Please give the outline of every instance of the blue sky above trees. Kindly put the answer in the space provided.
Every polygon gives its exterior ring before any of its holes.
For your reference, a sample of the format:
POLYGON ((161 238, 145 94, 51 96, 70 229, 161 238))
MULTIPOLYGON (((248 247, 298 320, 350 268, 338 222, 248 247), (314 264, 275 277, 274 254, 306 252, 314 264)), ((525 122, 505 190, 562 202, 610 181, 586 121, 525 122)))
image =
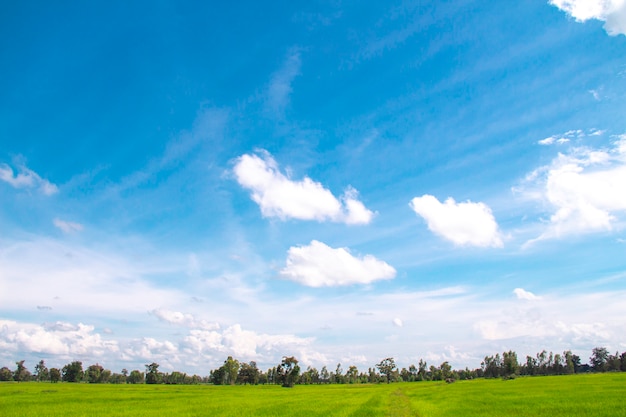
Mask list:
POLYGON ((626 296, 626 4, 618 1, 552 0, 503 5, 475 1, 370 3, 328 1, 210 5, 203 2, 139 4, 33 2, 7 5, 0 17, 0 202, 0 366, 24 359, 31 368, 42 358, 51 368, 76 360, 102 364, 109 369, 142 369, 146 363, 159 362, 162 369, 206 373, 229 357, 275 366, 282 356, 296 356, 302 365, 369 367, 390 356, 402 367, 423 359, 435 364, 448 360, 453 367, 478 366, 483 355, 512 350, 522 355, 570 349, 585 359, 593 347, 606 346, 610 352, 625 349, 626 296))

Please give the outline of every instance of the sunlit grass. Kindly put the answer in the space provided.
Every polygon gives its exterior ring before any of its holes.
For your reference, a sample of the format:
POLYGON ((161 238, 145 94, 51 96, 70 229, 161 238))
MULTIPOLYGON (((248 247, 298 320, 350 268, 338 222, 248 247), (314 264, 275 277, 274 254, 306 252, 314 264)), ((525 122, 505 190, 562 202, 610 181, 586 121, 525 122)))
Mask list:
POLYGON ((275 386, 221 386, 109 385, 30 383, 0 383, 0 415, 9 417, 86 416, 254 416, 423 416, 626 416, 626 373, 522 378, 505 381, 497 379, 489 380, 459 381, 450 385, 440 382, 425 382, 371 385, 335 385, 283 387, 275 386))

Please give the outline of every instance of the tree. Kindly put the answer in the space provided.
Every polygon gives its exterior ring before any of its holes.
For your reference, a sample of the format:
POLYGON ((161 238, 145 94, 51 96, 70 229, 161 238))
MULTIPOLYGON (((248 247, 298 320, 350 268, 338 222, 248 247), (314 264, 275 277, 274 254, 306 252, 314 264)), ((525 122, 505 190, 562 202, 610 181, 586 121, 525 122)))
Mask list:
POLYGON ((349 384, 353 384, 358 382, 359 373, 357 367, 353 365, 349 367, 348 371, 346 373, 345 378, 349 384))
POLYGON ((256 362, 252 361, 249 363, 242 363, 237 376, 237 382, 241 384, 245 384, 256 385, 259 379, 259 370, 257 366, 256 362))
POLYGON ((427 362, 422 359, 421 358, 418 364, 418 375, 417 380, 419 381, 423 381, 427 379, 427 368, 428 370, 427 362))
POLYGON ((128 383, 133 384, 140 384, 144 383, 144 374, 138 370, 134 370, 132 371, 131 371, 127 379, 128 383))
POLYGON ((298 378, 300 372, 300 368, 298 365, 298 360, 294 357, 288 357, 284 356, 281 364, 277 368, 277 373, 279 376, 283 387, 293 387, 298 378))
POLYGON ((83 373, 82 362, 78 361, 74 361, 69 364, 65 365, 62 370, 62 380, 66 382, 80 382, 83 377, 83 373))
POLYGON ((49 379, 49 371, 45 364, 44 360, 40 360, 40 361, 35 367, 35 374, 39 382, 44 381, 49 379))
POLYGON ((160 365, 154 362, 148 365, 145 365, 146 369, 145 383, 148 384, 157 384, 161 382, 162 375, 163 374, 158 371, 158 369, 160 365))
POLYGON ((510 377, 519 373, 519 365, 516 352, 513 351, 503 352, 502 363, 502 372, 504 376, 510 377))
POLYGON ((93 364, 95 365, 90 365, 87 369, 85 373, 86 378, 89 383, 96 383, 100 382, 100 377, 101 373, 104 369, 103 367, 98 364, 93 364))
POLYGON ((386 377, 387 383, 390 383, 390 380, 393 373, 396 368, 395 360, 391 357, 383 359, 380 363, 379 362, 376 366, 378 369, 380 373, 386 377))
POLYGON ((0 369, 0 381, 12 381, 13 379, 13 372, 7 367, 3 367, 1 368, 0 369))
POLYGON ((30 378, 31 374, 28 370, 24 365, 24 360, 16 362, 15 362, 17 366, 15 371, 14 372, 13 376, 13 380, 19 382, 24 381, 28 381, 30 378))
POLYGON ((50 381, 53 383, 56 383, 61 380, 61 371, 57 368, 51 368, 49 373, 50 377, 50 381))
POLYGON ((597 347, 592 350, 592 355, 590 358, 591 365, 595 372, 606 372, 607 361, 609 356, 608 350, 604 347, 597 347))
POLYGON ((330 376, 329 371, 328 371, 326 366, 323 366, 320 372, 320 379, 322 383, 329 383, 330 381, 330 376))

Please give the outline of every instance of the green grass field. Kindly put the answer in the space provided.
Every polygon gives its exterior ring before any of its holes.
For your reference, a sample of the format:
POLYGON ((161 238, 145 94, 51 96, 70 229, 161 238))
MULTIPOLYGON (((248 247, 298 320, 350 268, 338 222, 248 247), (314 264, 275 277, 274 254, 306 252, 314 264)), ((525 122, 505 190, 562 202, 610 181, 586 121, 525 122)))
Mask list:
POLYGON ((487 380, 459 381, 455 383, 425 382, 370 385, 345 385, 299 386, 290 389, 277 386, 219 386, 199 385, 195 386, 157 385, 98 385, 59 383, 0 383, 0 416, 135 416, 369 416, 626 416, 626 373, 522 378, 511 380, 487 380))

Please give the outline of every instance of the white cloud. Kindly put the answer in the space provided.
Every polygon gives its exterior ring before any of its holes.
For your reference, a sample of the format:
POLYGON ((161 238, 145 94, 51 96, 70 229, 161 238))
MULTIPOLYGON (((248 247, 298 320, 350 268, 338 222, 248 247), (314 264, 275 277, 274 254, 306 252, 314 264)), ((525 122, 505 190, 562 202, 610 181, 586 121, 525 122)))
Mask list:
POLYGON ((555 6, 567 13, 578 21, 583 22, 592 19, 596 19, 605 22, 604 27, 608 34, 613 36, 621 34, 626 35, 626 0, 550 0, 550 4, 555 6))
POLYGON ((289 218, 308 220, 343 222, 349 224, 366 224, 371 222, 374 214, 359 201, 357 191, 349 186, 340 200, 320 184, 307 177, 300 181, 294 181, 281 173, 275 160, 268 153, 263 152, 261 157, 257 155, 244 154, 238 158, 233 170, 240 185, 245 188, 252 191, 252 199, 260 206, 263 217, 277 217, 283 220, 289 218))
POLYGON ((513 290, 514 293, 518 299, 532 301, 541 299, 541 297, 537 296, 531 292, 525 290, 521 288, 517 288, 513 290))
POLYGON ((160 308, 160 309, 151 310, 150 313, 162 321, 168 323, 196 329, 212 330, 219 329, 219 324, 201 319, 200 320, 196 318, 191 314, 187 314, 180 312, 160 308))
POLYGON ((58 187, 47 180, 40 177, 39 175, 22 164, 17 165, 18 172, 14 173, 13 169, 8 165, 3 162, 0 166, 0 180, 7 182, 9 184, 15 188, 36 188, 45 195, 49 196, 58 192, 58 187))
POLYGON ((208 357, 215 357, 231 355, 241 360, 247 361, 251 360, 269 362, 289 352, 299 352, 300 357, 316 356, 310 349, 313 338, 302 338, 292 335, 270 335, 242 329, 241 325, 235 324, 221 331, 197 330, 191 330, 181 343, 181 349, 188 355, 196 355, 208 357))
POLYGON ((394 326, 399 327, 403 327, 403 322, 399 317, 398 319, 397 317, 393 319, 393 322, 394 326))
POLYGON ((21 351, 57 355, 65 357, 90 355, 88 356, 101 356, 107 353, 117 352, 119 349, 117 341, 105 340, 98 333, 94 333, 94 327, 80 323, 76 325, 64 322, 59 322, 41 325, 5 320, 0 320, 0 349, 5 349, 9 351, 21 351))
POLYGON ((474 203, 470 201, 460 203, 456 203, 453 198, 449 198, 442 204, 438 199, 431 195, 424 195, 420 197, 416 197, 410 202, 410 206, 415 212, 426 220, 430 231, 458 245, 468 245, 484 247, 502 247, 503 244, 497 224, 490 208, 482 202, 474 203))
POLYGON ((79 232, 83 230, 83 225, 78 223, 70 222, 61 220, 61 219, 56 218, 52 221, 54 225, 65 233, 70 233, 79 232))
POLYGON ((280 272, 282 277, 310 287, 335 286, 358 284, 367 284, 379 280, 393 279, 397 273, 393 267, 371 255, 366 255, 361 258, 353 256, 347 248, 332 248, 321 242, 313 240, 309 246, 293 247, 289 249, 285 267, 280 272))
POLYGON ((612 149, 599 150, 590 148, 575 148, 568 154, 560 154, 547 166, 540 167, 528 175, 523 186, 513 190, 522 192, 532 199, 544 200, 553 210, 549 220, 547 230, 537 239, 555 238, 574 233, 585 233, 612 230, 614 226, 626 209, 626 136, 621 136, 612 149))

